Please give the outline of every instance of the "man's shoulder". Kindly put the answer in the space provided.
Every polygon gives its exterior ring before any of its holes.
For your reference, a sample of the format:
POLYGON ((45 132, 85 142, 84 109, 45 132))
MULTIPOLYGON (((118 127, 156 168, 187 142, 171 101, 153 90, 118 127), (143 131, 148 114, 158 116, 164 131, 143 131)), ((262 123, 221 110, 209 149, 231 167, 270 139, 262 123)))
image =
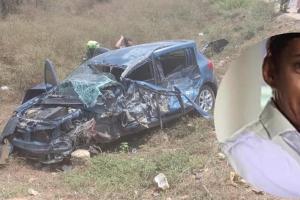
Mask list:
POLYGON ((260 131, 264 128, 263 127, 260 121, 258 120, 255 121, 250 123, 244 126, 236 132, 251 131, 256 131, 254 132, 260 131))
POLYGON ((259 137, 266 138, 268 137, 267 133, 261 122, 258 120, 256 120, 244 126, 235 132, 228 140, 229 141, 233 141, 242 136, 248 134, 253 134, 259 137))
POLYGON ((229 138, 222 143, 221 143, 220 147, 222 150, 229 158, 232 157, 232 152, 238 152, 242 149, 249 149, 253 149, 248 152, 250 152, 255 149, 257 150, 258 146, 262 145, 262 141, 269 141, 269 138, 267 132, 262 124, 259 120, 252 122, 244 126, 237 131, 229 138))

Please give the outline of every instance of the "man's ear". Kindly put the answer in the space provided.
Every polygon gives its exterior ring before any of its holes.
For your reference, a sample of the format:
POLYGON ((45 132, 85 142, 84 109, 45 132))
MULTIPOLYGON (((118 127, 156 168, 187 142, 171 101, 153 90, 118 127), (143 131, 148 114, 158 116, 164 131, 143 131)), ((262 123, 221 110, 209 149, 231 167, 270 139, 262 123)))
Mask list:
POLYGON ((264 59, 263 63, 263 67, 262 72, 264 81, 271 87, 274 88, 276 87, 276 82, 275 80, 276 76, 276 72, 275 67, 272 61, 271 62, 271 57, 267 55, 264 59))

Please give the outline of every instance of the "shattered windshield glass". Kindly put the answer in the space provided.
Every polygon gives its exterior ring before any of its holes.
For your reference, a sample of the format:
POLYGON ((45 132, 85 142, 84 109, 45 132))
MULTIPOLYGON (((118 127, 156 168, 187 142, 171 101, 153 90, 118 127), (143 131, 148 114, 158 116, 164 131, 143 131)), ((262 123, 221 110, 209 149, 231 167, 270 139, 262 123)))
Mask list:
POLYGON ((60 95, 66 97, 73 97, 78 98, 88 107, 92 107, 96 104, 98 97, 102 94, 100 89, 110 86, 119 84, 115 79, 113 75, 108 73, 96 72, 87 65, 82 65, 76 70, 59 85, 54 92, 55 95, 60 95))

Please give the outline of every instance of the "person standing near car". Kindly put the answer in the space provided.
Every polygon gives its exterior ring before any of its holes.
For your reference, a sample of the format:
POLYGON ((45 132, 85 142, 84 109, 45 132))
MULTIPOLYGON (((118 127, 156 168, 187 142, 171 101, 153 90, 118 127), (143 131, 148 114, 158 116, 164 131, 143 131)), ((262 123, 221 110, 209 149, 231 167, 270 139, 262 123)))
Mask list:
POLYGON ((130 38, 126 37, 125 38, 122 34, 120 38, 115 45, 115 48, 118 49, 131 46, 134 44, 132 40, 130 38))
POLYGON ((87 42, 86 47, 86 56, 85 60, 87 60, 91 58, 106 52, 110 50, 99 46, 101 45, 96 41, 91 40, 87 42))

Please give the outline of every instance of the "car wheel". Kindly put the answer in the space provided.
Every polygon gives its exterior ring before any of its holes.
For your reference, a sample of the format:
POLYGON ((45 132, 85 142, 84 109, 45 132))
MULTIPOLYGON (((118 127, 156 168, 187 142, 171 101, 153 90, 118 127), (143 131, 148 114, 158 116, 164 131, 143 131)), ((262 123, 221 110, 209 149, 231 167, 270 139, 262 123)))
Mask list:
POLYGON ((199 106, 205 113, 209 114, 213 114, 213 112, 215 101, 215 94, 213 90, 210 86, 206 85, 204 85, 200 90, 196 100, 197 105, 199 105, 199 106))

